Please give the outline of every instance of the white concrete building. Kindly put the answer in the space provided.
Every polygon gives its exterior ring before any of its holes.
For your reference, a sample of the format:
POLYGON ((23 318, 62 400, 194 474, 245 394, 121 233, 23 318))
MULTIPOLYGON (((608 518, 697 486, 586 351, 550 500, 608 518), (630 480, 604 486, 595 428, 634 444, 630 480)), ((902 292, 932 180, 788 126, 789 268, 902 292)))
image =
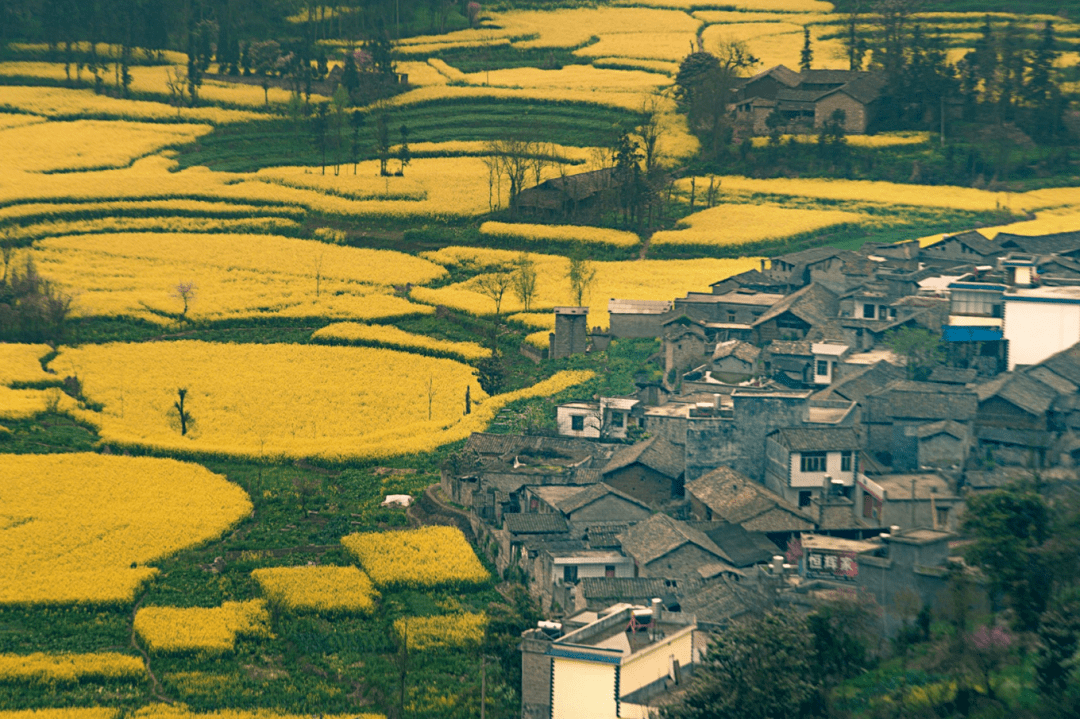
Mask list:
POLYGON ((1004 294, 1003 338, 1008 341, 1008 371, 1020 366, 1036 364, 1059 352, 1080 342, 1080 287, 1070 286, 1066 287, 1044 287, 1018 290, 1004 294))

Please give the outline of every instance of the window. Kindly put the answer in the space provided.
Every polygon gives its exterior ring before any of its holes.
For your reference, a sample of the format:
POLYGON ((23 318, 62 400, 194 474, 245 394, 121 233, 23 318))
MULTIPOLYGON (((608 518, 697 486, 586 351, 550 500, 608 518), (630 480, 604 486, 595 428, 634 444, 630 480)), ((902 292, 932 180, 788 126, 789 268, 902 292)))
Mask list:
POLYGON ((798 504, 800 508, 809 506, 811 504, 811 500, 812 492, 808 490, 799 491, 798 504))
POLYGON ((1000 294, 995 292, 954 290, 951 296, 951 314, 963 315, 994 316, 995 298, 1000 307, 1000 294))
POLYGON ((870 319, 875 319, 876 306, 873 304, 864 304, 863 311, 863 318, 870 319))
POLYGON ((615 578, 615 565, 605 565, 605 578, 615 578))
POLYGON ((572 431, 582 431, 584 428, 584 415, 573 415, 571 418, 571 427, 572 431))
POLYGON ((539 505, 538 498, 532 497, 530 499, 529 508, 530 512, 537 512, 539 505))
POLYGON ((822 472, 826 471, 826 462, 827 456, 826 452, 805 452, 801 454, 800 468, 802 472, 822 472))
POLYGON ((625 426, 625 415, 621 412, 614 412, 611 416, 611 425, 617 428, 621 428, 625 426))
POLYGON ((727 314, 728 316, 728 322, 733 324, 736 320, 736 313, 733 311, 729 310, 727 314))
POLYGON ((563 581, 566 583, 576 583, 578 579, 578 567, 575 565, 567 565, 563 567, 563 581))
POLYGON ((936 507, 936 514, 937 526, 940 528, 947 528, 948 524, 948 520, 949 508, 945 507, 936 507))
POLYGON ((820 376, 827 376, 829 373, 829 362, 826 360, 817 360, 816 365, 816 374, 820 376))
POLYGON ((853 455, 852 451, 841 451, 841 472, 848 472, 852 471, 852 461, 853 455))

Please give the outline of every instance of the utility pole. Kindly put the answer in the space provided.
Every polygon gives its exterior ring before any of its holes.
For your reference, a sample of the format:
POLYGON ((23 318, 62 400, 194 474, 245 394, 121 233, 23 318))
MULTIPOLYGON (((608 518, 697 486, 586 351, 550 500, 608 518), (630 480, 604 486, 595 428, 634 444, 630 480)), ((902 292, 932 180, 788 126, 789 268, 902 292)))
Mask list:
POLYGON ((486 691, 486 655, 481 654, 481 692, 480 715, 480 719, 485 719, 486 691))
POLYGON ((945 144, 945 108, 944 95, 942 95, 940 99, 941 103, 940 116, 940 143, 943 148, 945 144))

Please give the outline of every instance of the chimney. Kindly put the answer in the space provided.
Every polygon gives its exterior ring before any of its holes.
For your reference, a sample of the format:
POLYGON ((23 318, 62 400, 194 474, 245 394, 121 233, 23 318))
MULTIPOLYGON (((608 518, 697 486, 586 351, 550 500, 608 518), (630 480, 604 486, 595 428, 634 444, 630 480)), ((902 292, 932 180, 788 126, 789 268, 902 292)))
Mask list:
POLYGON ((766 260, 767 259, 763 258, 760 261, 760 270, 763 274, 766 270, 765 263, 766 265, 766 260))
POLYGON ((774 575, 779 575, 783 574, 784 560, 784 556, 780 555, 773 555, 771 563, 771 570, 774 575))
POLYGON ((910 528, 916 528, 916 490, 917 480, 913 477, 911 480, 911 493, 910 528))

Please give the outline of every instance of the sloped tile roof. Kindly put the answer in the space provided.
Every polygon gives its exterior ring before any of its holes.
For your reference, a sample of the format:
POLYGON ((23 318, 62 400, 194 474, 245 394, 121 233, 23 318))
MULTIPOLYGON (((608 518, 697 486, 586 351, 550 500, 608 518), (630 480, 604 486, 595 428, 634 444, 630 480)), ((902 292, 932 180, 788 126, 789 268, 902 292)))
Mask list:
POLYGON ((544 534, 563 533, 569 531, 569 525, 561 515, 552 513, 509 513, 503 515, 505 529, 514 534, 544 534))
POLYGON ((868 417, 873 421, 884 421, 897 418, 934 420, 949 419, 960 421, 970 420, 977 412, 978 394, 977 390, 960 385, 896 380, 867 396, 868 417))
POLYGON ((953 384, 967 384, 975 381, 978 375, 978 371, 973 368, 956 368, 943 366, 939 366, 934 368, 929 377, 929 382, 935 382, 953 384))
POLYGON ((761 353, 760 348, 746 342, 739 340, 729 340, 729 341, 718 343, 714 351, 712 358, 714 361, 726 358, 730 356, 734 356, 738 359, 751 364, 756 362, 761 353))
POLYGON ((749 531, 783 531, 803 529, 813 529, 815 525, 811 517, 762 485, 727 467, 720 467, 686 484, 685 490, 704 504, 712 511, 714 520, 724 520, 733 524, 739 524, 749 531))
POLYGON ((603 469, 601 474, 606 475, 632 465, 638 463, 673 479, 677 479, 683 473, 685 466, 685 447, 674 444, 661 434, 617 451, 603 469))
POLYGON ((691 527, 702 532, 716 543, 730 558, 733 565, 739 569, 768 561, 779 552, 779 548, 760 533, 747 531, 743 526, 723 521, 717 522, 687 522, 691 527))
POLYGON ((579 492, 555 502, 557 508, 565 514, 568 515, 606 496, 613 495, 625 501, 639 506, 645 509, 649 509, 648 505, 629 495, 601 482, 587 486, 579 492))
POLYGON ((793 293, 774 305, 765 312, 751 325, 756 327, 786 312, 790 312, 801 319, 812 325, 822 324, 833 320, 838 316, 839 305, 837 295, 827 288, 815 282, 808 285, 793 293))
POLYGON ((754 603, 752 599, 734 583, 727 579, 718 579, 699 590, 688 594, 679 605, 683 612, 692 613, 699 624, 721 625, 746 613, 754 603))
POLYGON ((851 374, 835 382, 828 388, 822 392, 823 396, 830 397, 837 395, 847 400, 862 403, 869 393, 876 391, 889 382, 903 378, 902 370, 885 361, 880 361, 871 365, 867 365, 851 374))
POLYGON ((671 593, 671 588, 666 585, 664 579, 659 578, 637 577, 630 578, 598 577, 596 578, 581 578, 580 585, 582 594, 586 599, 605 600, 613 602, 658 597, 671 593))
POLYGON ((688 543, 694 544, 715 556, 719 560, 730 563, 730 559, 726 555, 715 543, 702 533, 686 524, 661 513, 656 513, 648 519, 633 526, 619 536, 624 552, 638 561, 639 565, 646 565, 664 556, 688 543))
POLYGON ((1027 253, 1036 254, 1049 254, 1068 253, 1080 249, 1080 231, 1071 231, 1035 236, 1027 236, 1008 233, 999 233, 995 239, 996 244, 1004 248, 1015 248, 1027 253))
POLYGON ((828 451, 851 450, 859 449, 861 445, 857 435, 851 427, 823 427, 821 428, 789 428, 777 430, 768 435, 792 451, 828 451))

